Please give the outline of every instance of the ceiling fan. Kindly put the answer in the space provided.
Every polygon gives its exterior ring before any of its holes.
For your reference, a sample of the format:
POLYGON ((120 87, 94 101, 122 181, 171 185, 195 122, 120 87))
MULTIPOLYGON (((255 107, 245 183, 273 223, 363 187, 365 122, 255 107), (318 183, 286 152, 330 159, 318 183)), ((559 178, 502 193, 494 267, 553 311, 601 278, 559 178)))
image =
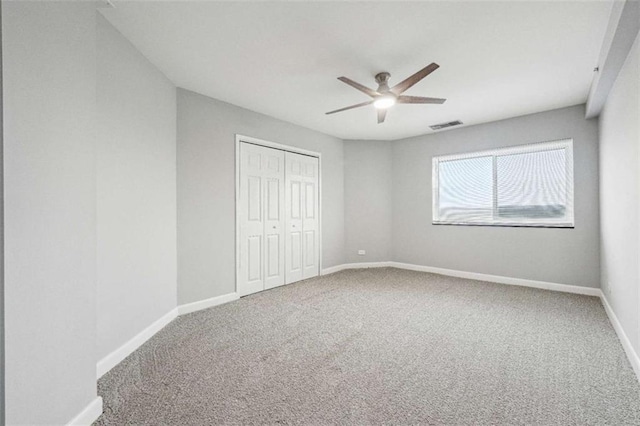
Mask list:
POLYGON ((373 90, 350 79, 345 77, 338 77, 339 80, 370 96, 372 100, 328 112, 326 114, 332 114, 343 111, 373 104, 377 111, 378 124, 384 122, 386 115, 387 109, 396 104, 443 104, 447 99, 401 95, 407 90, 437 69, 439 65, 435 63, 431 64, 407 78, 393 87, 389 89, 388 82, 390 75, 388 72, 381 72, 376 75, 375 79, 378 84, 377 90, 373 90))

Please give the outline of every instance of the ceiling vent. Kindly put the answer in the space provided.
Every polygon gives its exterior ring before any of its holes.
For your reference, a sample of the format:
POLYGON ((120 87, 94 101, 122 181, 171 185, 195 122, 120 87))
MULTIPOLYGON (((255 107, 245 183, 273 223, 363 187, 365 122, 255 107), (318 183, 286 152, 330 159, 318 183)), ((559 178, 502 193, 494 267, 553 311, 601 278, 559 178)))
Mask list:
POLYGON ((102 9, 110 9, 115 8, 114 4, 113 4, 112 0, 96 0, 96 7, 102 9))
POLYGON ((430 126, 432 130, 440 130, 446 128, 463 124, 460 120, 455 120, 457 121, 453 121, 445 123, 438 124, 430 126))

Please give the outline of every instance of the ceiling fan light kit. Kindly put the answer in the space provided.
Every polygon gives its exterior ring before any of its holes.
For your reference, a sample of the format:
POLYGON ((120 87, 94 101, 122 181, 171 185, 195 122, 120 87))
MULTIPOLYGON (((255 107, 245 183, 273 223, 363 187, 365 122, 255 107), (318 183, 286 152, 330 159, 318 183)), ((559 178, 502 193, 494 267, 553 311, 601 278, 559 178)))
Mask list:
POLYGON ((407 104, 443 104, 447 99, 401 95, 407 90, 434 71, 440 66, 435 63, 431 64, 407 78, 393 87, 389 89, 388 82, 390 75, 387 71, 376 74, 375 79, 378 84, 377 90, 371 89, 345 77, 338 77, 339 80, 370 96, 373 100, 331 111, 326 113, 327 115, 373 104, 377 110, 378 124, 384 122, 387 109, 398 103, 407 104))
POLYGON ((375 100, 373 104, 375 108, 380 109, 386 109, 396 104, 396 97, 392 95, 382 95, 375 100))

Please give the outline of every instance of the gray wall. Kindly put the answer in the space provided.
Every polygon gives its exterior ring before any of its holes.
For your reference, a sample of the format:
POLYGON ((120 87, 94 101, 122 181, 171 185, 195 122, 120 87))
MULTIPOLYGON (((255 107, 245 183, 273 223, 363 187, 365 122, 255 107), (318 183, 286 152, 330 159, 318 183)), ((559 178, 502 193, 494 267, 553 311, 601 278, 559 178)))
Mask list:
POLYGON ((97 24, 97 171, 97 360, 104 357, 175 307, 177 302, 176 181, 176 90, 173 84, 149 62, 102 16, 98 14, 97 24))
POLYGON ((600 190, 602 290, 636 351, 640 351, 638 320, 640 289, 640 132, 640 35, 636 40, 620 72, 610 93, 600 117, 600 190))
POLYGON ((584 105, 571 107, 392 142, 393 160, 393 249, 392 260, 412 264, 589 287, 599 287, 598 139, 597 120, 584 120, 584 105), (500 147, 552 140, 574 138, 575 229, 558 229, 432 225, 432 203, 431 162, 433 156, 469 152, 500 147))
POLYGON ((95 313, 95 268, 96 230, 95 149, 96 73, 95 4, 88 2, 3 2, 4 177, 5 209, 6 420, 8 424, 65 424, 96 398, 95 313))
POLYGON ((182 89, 178 89, 178 138, 178 303, 183 304, 235 292, 235 133, 320 152, 322 156, 322 264, 324 268, 344 263, 344 213, 343 142, 338 139, 182 89))
POLYGON ((3 110, 2 83, 2 4, 0 1, 0 426, 5 425, 5 376, 4 371, 5 367, 4 346, 4 341, 5 337, 4 330, 4 302, 4 209, 4 193, 3 150, 3 110))
POLYGON ((347 263, 389 261, 391 256, 392 238, 391 228, 392 224, 392 142, 367 140, 361 141, 350 140, 345 142, 344 148, 345 188, 345 257, 347 263), (362 256, 357 254, 359 249, 365 250, 366 254, 362 256))

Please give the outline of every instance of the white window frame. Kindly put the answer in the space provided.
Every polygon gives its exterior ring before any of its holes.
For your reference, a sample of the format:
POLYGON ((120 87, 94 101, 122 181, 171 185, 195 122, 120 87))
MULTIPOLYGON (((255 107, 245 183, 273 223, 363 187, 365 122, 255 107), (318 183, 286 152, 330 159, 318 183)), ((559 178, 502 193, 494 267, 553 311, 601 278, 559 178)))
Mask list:
POLYGON ((432 162, 432 224, 438 225, 498 226, 517 227, 575 228, 574 212, 573 147, 573 139, 569 138, 548 142, 536 143, 489 150, 433 157, 432 162), (497 192, 496 160, 497 156, 532 153, 554 150, 563 148, 565 152, 566 199, 567 203, 566 210, 566 220, 561 222, 556 219, 549 219, 507 220, 496 218, 495 213, 497 209, 497 192), (477 221, 448 221, 439 219, 439 164, 442 162, 468 159, 493 156, 493 200, 494 220, 485 222, 477 221))

